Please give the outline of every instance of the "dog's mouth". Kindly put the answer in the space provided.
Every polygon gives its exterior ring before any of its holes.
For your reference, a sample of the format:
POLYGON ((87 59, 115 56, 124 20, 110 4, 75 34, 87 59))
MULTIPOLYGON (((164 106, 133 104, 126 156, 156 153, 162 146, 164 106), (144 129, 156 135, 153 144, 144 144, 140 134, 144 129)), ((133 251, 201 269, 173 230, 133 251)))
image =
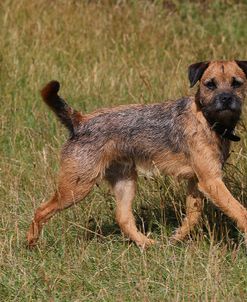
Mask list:
POLYGON ((237 116, 240 117, 241 113, 241 111, 234 110, 227 108, 228 109, 223 109, 215 111, 215 114, 221 116, 229 117, 230 118, 234 116, 237 117, 237 116))
POLYGON ((219 113, 223 112, 221 113, 225 112, 233 114, 238 113, 238 112, 241 113, 241 110, 229 108, 221 108, 223 109, 218 109, 214 111, 218 113, 219 113))
POLYGON ((237 115, 241 115, 241 105, 236 104, 238 105, 233 104, 233 105, 226 106, 222 106, 219 108, 220 107, 212 108, 211 111, 213 111, 217 114, 222 114, 237 115))

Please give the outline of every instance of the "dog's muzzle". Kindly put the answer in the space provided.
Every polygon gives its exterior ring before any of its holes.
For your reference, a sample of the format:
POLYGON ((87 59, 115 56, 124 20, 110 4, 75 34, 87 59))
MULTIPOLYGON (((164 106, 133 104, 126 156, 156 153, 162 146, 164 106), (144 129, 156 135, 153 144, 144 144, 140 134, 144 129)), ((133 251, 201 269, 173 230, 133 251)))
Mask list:
POLYGON ((241 101, 239 97, 233 94, 229 93, 220 93, 214 98, 213 102, 215 111, 230 111, 234 114, 241 114, 241 101))
POLYGON ((234 128, 239 120, 240 119, 242 103, 240 98, 237 96, 231 93, 220 93, 215 96, 209 104, 202 106, 202 110, 205 117, 210 124, 213 125, 217 124, 224 128, 230 129, 234 129, 234 128))

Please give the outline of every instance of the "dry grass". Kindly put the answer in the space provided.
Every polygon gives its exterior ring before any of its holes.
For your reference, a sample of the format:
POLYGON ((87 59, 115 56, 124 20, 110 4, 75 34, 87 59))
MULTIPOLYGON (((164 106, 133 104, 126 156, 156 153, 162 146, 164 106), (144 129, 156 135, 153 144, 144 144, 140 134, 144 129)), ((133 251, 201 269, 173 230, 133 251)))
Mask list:
MULTIPOLYGON (((190 4, 183 1, 94 1, 2 0, 0 4, 0 100, 0 206, 1 210, 0 231, 0 301, 245 301, 247 297, 247 268, 245 250, 239 243, 241 239, 233 224, 209 204, 202 223, 193 235, 193 239, 177 247, 169 246, 166 239, 181 218, 185 193, 184 185, 179 185, 168 177, 146 180, 141 178, 135 205, 135 213, 140 228, 152 232, 152 236, 160 240, 160 244, 143 253, 123 239, 114 220, 114 201, 104 186, 95 189, 85 202, 59 215, 46 226, 38 248, 31 252, 25 248, 25 234, 34 210, 54 189, 56 172, 58 168, 59 148, 66 138, 67 133, 40 100, 39 90, 48 80, 57 79, 62 82, 62 93, 74 107, 89 112, 99 107, 128 103, 152 102, 193 93, 189 91, 186 70, 188 65, 199 60, 220 58, 227 59, 235 58, 246 59, 247 30, 246 25, 247 4, 243 1, 194 1, 190 4)), ((235 145, 226 173, 226 182, 236 197, 247 206, 247 186, 246 182, 247 162, 247 145, 245 119, 238 129, 242 139, 240 143, 235 145)))

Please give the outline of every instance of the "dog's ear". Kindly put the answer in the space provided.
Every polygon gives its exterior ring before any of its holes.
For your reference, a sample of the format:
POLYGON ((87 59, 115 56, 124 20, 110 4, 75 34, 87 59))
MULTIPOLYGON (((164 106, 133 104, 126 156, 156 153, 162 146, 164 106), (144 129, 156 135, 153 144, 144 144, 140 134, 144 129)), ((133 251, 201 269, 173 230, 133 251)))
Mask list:
POLYGON ((200 62, 193 64, 188 67, 188 76, 190 83, 190 87, 193 87, 196 83, 199 79, 200 80, 204 72, 207 68, 209 64, 209 62, 205 62, 200 62))
POLYGON ((247 78, 247 61, 240 61, 236 60, 235 62, 236 62, 238 66, 242 69, 246 76, 247 78))

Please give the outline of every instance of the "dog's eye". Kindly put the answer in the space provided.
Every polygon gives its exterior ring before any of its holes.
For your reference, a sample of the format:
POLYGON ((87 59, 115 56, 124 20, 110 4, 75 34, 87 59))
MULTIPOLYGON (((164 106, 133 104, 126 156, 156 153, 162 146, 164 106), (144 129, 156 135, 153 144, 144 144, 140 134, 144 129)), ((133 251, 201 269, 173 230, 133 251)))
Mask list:
POLYGON ((216 83, 212 80, 209 81, 204 83, 204 84, 207 88, 211 90, 215 90, 217 88, 216 83))
POLYGON ((243 82, 235 78, 233 78, 232 83, 233 84, 231 84, 233 88, 240 88, 238 87, 242 86, 243 82))

